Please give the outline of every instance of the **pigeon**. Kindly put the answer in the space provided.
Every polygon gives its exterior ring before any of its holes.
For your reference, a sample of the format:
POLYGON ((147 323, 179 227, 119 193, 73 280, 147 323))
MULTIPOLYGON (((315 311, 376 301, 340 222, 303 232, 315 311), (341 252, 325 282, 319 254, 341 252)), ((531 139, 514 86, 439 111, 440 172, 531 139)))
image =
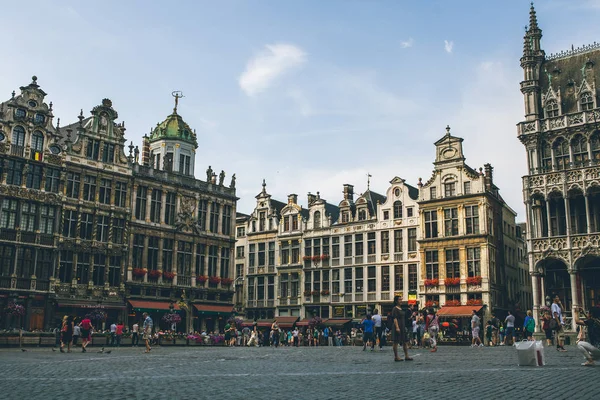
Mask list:
POLYGON ((55 352, 56 352, 56 348, 52 348, 52 351, 55 352))
POLYGON ((111 352, 111 350, 109 350, 104 353, 106 354, 110 354, 111 352))
POLYGON ((104 347, 102 347, 100 351, 96 352, 99 353, 104 353, 104 347))
POLYGON ((23 352, 27 352, 27 350, 23 348, 21 348, 22 353, 23 352))

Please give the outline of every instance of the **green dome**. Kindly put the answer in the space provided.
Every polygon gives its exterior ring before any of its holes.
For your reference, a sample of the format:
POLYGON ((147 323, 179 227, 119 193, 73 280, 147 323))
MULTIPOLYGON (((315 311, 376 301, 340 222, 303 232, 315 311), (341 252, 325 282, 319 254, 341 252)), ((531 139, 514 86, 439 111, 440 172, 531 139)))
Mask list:
POLYGON ((151 132, 149 140, 151 143, 159 140, 168 139, 181 140, 193 144, 195 148, 198 148, 198 144, 196 134, 182 118, 182 117, 175 112, 168 116, 163 122, 158 124, 151 132))

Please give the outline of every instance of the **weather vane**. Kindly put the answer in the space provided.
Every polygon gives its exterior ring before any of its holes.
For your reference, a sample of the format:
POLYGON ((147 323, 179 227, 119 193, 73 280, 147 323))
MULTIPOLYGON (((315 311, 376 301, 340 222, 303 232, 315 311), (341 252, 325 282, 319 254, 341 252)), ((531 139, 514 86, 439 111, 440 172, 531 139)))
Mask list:
POLYGON ((173 90, 172 95, 175 99, 175 102, 174 113, 177 113, 178 102, 180 98, 183 98, 184 96, 182 92, 183 91, 174 91, 173 90))

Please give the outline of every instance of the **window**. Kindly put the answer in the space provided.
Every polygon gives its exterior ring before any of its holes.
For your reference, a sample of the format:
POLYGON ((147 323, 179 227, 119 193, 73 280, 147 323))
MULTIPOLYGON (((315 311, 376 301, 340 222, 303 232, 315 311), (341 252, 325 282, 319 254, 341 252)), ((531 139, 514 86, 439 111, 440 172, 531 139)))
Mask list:
POLYGON ((241 238, 246 236, 245 233, 245 227, 237 227, 236 230, 236 236, 237 238, 241 238))
POLYGON ((77 259, 76 278, 78 284, 87 284, 89 281, 90 257, 90 253, 79 253, 77 259))
POLYGON ((228 205, 224 205, 223 208, 221 233, 225 235, 230 235, 231 233, 231 221, 232 207, 228 205))
POLYGON ((218 229, 219 211, 220 206, 217 202, 213 202, 211 206, 210 216, 209 227, 210 232, 217 233, 218 233, 218 229))
POLYGON ((340 257, 339 238, 340 237, 332 237, 332 258, 336 258, 336 259, 340 257))
POLYGON ((300 244, 298 240, 294 240, 292 241, 291 258, 291 263, 294 264, 298 264, 300 260, 300 244))
POLYGON ((363 221, 366 220, 366 212, 363 208, 363 210, 359 210, 358 215, 358 219, 359 221, 363 221))
POLYGON ((581 101, 580 99, 581 105, 581 111, 593 110, 594 106, 594 102, 592 94, 589 92, 585 92, 581 94, 581 101))
POLYGON ((98 160, 99 157, 100 141, 93 139, 88 139, 87 147, 86 152, 86 157, 93 160, 98 160))
POLYGON ((266 212, 263 211, 259 213, 259 231, 261 232, 265 230, 266 224, 266 212))
POLYGON ((245 247, 243 246, 236 246, 236 258, 244 258, 244 253, 245 247))
POLYGON ((556 100, 552 99, 553 100, 548 100, 546 103, 545 110, 546 108, 546 114, 548 118, 555 117, 559 116, 559 108, 558 104, 556 100))
POLYGON ((109 256, 109 269, 108 278, 109 286, 114 287, 119 287, 121 280, 121 264, 122 256, 109 256))
POLYGON ((55 212, 55 208, 56 207, 42 204, 40 207, 40 223, 39 230, 40 228, 40 233, 45 234, 49 234, 49 235, 54 233, 55 225, 55 219, 56 217, 55 212))
POLYGON ((110 217, 108 216, 103 215, 97 217, 97 223, 96 236, 95 240, 102 242, 106 242, 108 241, 110 221, 110 217))
POLYGON ((8 160, 6 180, 7 184, 20 186, 22 184, 24 164, 22 161, 8 160))
POLYGON ((592 160, 597 163, 600 163, 600 134, 597 132, 590 136, 590 147, 592 156, 592 160))
POLYGON ((208 275, 211 276, 217 276, 217 261, 218 247, 216 246, 209 246, 208 259, 208 275))
POLYGON ((105 281, 106 259, 106 254, 95 254, 93 258, 93 271, 92 276, 93 284, 97 286, 103 286, 105 281))
POLYGON ((459 253, 459 249, 451 249, 445 251, 446 263, 446 278, 460 278, 460 268, 459 253))
POLYGON ((577 135, 571 142, 571 150, 572 148, 573 159, 575 166, 583 166, 588 164, 589 158, 587 145, 587 141, 583 137, 582 135, 577 135))
POLYGON ((188 155, 180 155, 179 166, 179 172, 186 175, 190 175, 191 157, 188 155))
POLYGON ((332 294, 336 294, 340 293, 340 271, 339 269, 335 269, 333 270, 332 271, 332 294))
POLYGON ((46 168, 45 191, 47 192, 58 193, 60 180, 60 170, 52 168, 46 168))
POLYGON ((32 135, 31 142, 31 160, 42 161, 43 150, 44 138, 43 134, 39 131, 35 131, 32 135))
POLYGON ((417 250, 417 229, 415 228, 409 228, 408 231, 408 250, 409 252, 413 252, 417 250))
POLYGON ((148 188, 145 186, 140 186, 137 188, 136 201, 136 206, 135 215, 136 219, 141 220, 146 220, 147 196, 147 192, 148 188))
POLYGON ((344 257, 349 257, 353 255, 352 241, 352 237, 351 235, 348 235, 344 236, 344 257))
POLYGON ((53 272, 54 259, 53 250, 42 249, 38 249, 37 265, 36 275, 38 280, 47 281, 52 276, 53 272))
POLYGON ((567 141, 561 138, 555 141, 553 148, 554 154, 555 164, 556 168, 560 170, 568 168, 570 164, 569 146, 567 141))
POLYGON ((469 181, 465 181, 463 185, 464 185, 464 194, 471 194, 471 182, 469 181))
POLYGON ((454 182, 449 182, 444 184, 444 192, 445 197, 449 197, 456 196, 456 183, 454 182))
POLYGON ((313 228, 316 229, 320 228, 321 226, 321 214, 319 211, 315 211, 313 215, 313 228))
POLYGON ((356 293, 362 293, 364 289, 363 274, 363 267, 359 267, 355 268, 355 289, 356 293))
POLYGON ((417 289, 418 282, 417 275, 417 264, 409 264, 408 267, 409 287, 409 291, 416 291, 417 289))
POLYGON ((73 267, 73 257, 74 255, 72 251, 62 250, 61 252, 59 274, 59 280, 64 283, 71 283, 72 279, 73 267))
POLYGON ((132 265, 140 266, 143 265, 142 261, 145 244, 145 239, 144 235, 134 234, 133 248, 132 255, 133 257, 132 261, 132 265))
POLYGON ((444 216, 445 236, 453 236, 458 235, 458 208, 451 208, 449 209, 444 209, 444 216))
MULTIPOLYGON (((364 234, 355 234, 355 255, 358 256, 363 256, 364 252, 363 235, 364 234)), ((315 255, 320 255, 320 253, 315 252, 315 255)), ((316 242, 319 239, 315 239, 316 242)))
POLYGON ((115 184, 115 206, 120 207, 126 207, 127 184, 128 183, 117 181, 115 184))
POLYGON ((114 161, 115 148, 114 144, 110 143, 104 143, 103 147, 102 158, 102 162, 107 163, 113 163, 114 161))
POLYGON ((402 202, 400 201, 395 201, 393 204, 393 209, 394 219, 401 219, 402 217, 402 202))
POLYGON ((402 252, 403 248, 402 243, 403 245, 402 230, 400 229, 398 230, 394 230, 394 253, 398 253, 402 252))
POLYGON ((85 213, 81 213, 81 220, 79 236, 81 239, 88 240, 92 240, 93 235, 94 221, 93 214, 85 213))
POLYGON ((344 293, 349 294, 353 292, 353 287, 352 282, 353 284, 352 277, 352 268, 345 268, 344 271, 344 293))
MULTIPOLYGON (((248 259, 250 267, 254 267, 256 264, 256 244, 252 243, 253 244, 249 244, 249 259, 248 259)), ((283 249, 282 251, 281 260, 283 264, 288 264, 287 257, 284 260, 283 249)))
POLYGON ((404 281, 403 266, 401 265, 395 265, 394 268, 394 291, 403 291, 404 289, 404 281))
POLYGON ((381 231, 381 251, 384 255, 385 254, 389 253, 389 231, 381 231))
POLYGON ((383 219, 385 220, 389 220, 389 212, 390 211, 386 210, 384 211, 383 212, 383 219))
POLYGON ((376 281, 376 267, 374 266, 369 266, 367 269, 367 291, 370 292, 376 292, 376 286, 377 288, 376 281))
POLYGON ((21 108, 19 108, 15 110, 15 116, 19 119, 21 119, 26 117, 26 110, 21 108))
POLYGON ((247 285, 248 295, 248 300, 251 301, 255 300, 255 285, 254 287, 255 278, 249 276, 247 285))
POLYGON ((298 230, 299 228, 299 219, 300 215, 299 214, 291 216, 292 226, 292 230, 298 230))
MULTIPOLYGON (((199 229, 203 231, 206 230, 207 213, 208 205, 208 201, 206 200, 201 200, 199 201, 198 210, 198 223, 199 229)), ((173 218, 174 216, 174 209, 173 211, 173 218)))
POLYGON ((112 241, 117 244, 123 244, 124 242, 125 219, 119 218, 113 218, 113 236, 112 241))
POLYGON ((177 274, 181 276, 189 276, 191 272, 192 247, 192 243, 183 241, 178 241, 177 266, 177 274))
POLYGON ((162 203, 162 191, 158 189, 152 189, 151 200, 150 221, 156 223, 160 223, 162 203))
POLYGON ((290 230, 290 217, 288 216, 284 216, 283 223, 284 221, 283 231, 286 232, 290 230))
POLYGON ((438 237, 437 214, 436 209, 431 211, 424 211, 425 229, 425 238, 434 238, 438 237))
POLYGON ((465 206, 465 220, 466 234, 479 234, 479 222, 478 205, 473 205, 471 206, 465 206))
POLYGON ((477 276, 481 276, 480 261, 480 248, 476 247, 474 248, 467 248, 467 264, 468 276, 471 277, 477 276))
POLYGON ((414 213, 414 208, 412 207, 407 207, 406 209, 407 213, 407 217, 413 217, 414 213))
POLYGON ((279 296, 283 298, 288 297, 289 293, 288 288, 288 276, 290 276, 286 273, 282 273, 279 282, 280 283, 279 288, 279 296))
POLYGON ((258 243, 258 266, 261 267, 266 265, 266 243, 262 242, 264 243, 258 243))
POLYGON ((542 167, 546 170, 551 170, 553 165, 552 159, 552 155, 551 146, 549 142, 545 141, 543 141, 541 148, 541 157, 542 167))
POLYGON ((158 268, 159 246, 159 242, 160 238, 158 237, 151 236, 148 238, 147 261, 147 267, 148 271, 153 270, 157 270, 158 268))
POLYGON ((30 278, 34 273, 34 249, 30 247, 26 247, 22 248, 17 248, 17 258, 16 273, 17 277, 24 278, 30 278))
POLYGON ((381 283, 381 292, 385 292, 390 290, 390 267, 388 266, 382 266, 381 269, 382 278, 381 283))
MULTIPOLYGON (((227 277, 227 279, 230 275, 230 248, 225 247, 221 247, 221 255, 220 276, 223 277, 227 277)), ((273 298, 272 295, 271 298, 273 298)))
POLYGON ((342 213, 342 223, 346 223, 349 222, 349 212, 345 211, 343 212, 342 213))
POLYGON ((270 266, 274 266, 275 264, 275 242, 269 242, 268 245, 268 265, 270 266))
MULTIPOLYGON (((174 271, 173 265, 174 239, 163 239, 162 265, 162 270, 170 272, 174 271)), ((204 254, 205 249, 203 248, 202 254, 204 254)), ((204 265, 202 265, 202 272, 204 269, 204 265)))
POLYGON ((439 279, 438 250, 429 250, 425 252, 426 260, 426 279, 439 279))
POLYGON ((111 199, 112 185, 112 181, 108 179, 101 179, 100 181, 99 196, 99 202, 105 204, 110 204, 111 199))
POLYGON ((23 202, 21 205, 20 226, 21 230, 31 232, 35 231, 36 227, 38 206, 37 203, 27 202, 23 202))
POLYGON ((34 117, 34 123, 38 125, 42 125, 45 121, 45 117, 43 114, 37 113, 36 113, 34 117))
POLYGON ((25 131, 23 127, 19 126, 14 126, 11 144, 11 154, 22 157, 24 153, 24 149, 25 131))
POLYGON ((436 199, 437 197, 437 188, 435 187, 431 187, 430 190, 430 199, 436 199))
POLYGON ((75 238, 77 233, 77 223, 78 215, 76 211, 72 210, 64 210, 63 236, 68 237, 75 238))
POLYGON ((42 172, 42 166, 30 164, 28 167, 26 179, 26 187, 35 189, 39 190, 41 188, 42 172))
POLYGON ((85 175, 84 178, 83 196, 83 200, 90 201, 95 201, 96 191, 96 177, 85 175))

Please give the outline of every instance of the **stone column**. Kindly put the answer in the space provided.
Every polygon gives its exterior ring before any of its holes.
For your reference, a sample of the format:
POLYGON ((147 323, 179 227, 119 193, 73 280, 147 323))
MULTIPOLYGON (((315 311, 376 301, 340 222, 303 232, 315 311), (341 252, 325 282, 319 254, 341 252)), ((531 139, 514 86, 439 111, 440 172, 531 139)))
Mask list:
POLYGON ((132 202, 131 200, 132 216, 132 220, 135 218, 137 210, 137 205, 136 207, 137 199, 137 191, 138 185, 136 184, 135 183, 132 187, 131 196, 132 202))
POLYGON ((174 239, 173 244, 173 271, 171 272, 175 272, 175 277, 174 277, 172 282, 175 287, 177 284, 177 280, 179 271, 178 264, 178 241, 174 239))
POLYGON ((546 202, 547 217, 548 231, 548 237, 551 237, 552 235, 551 219, 550 210, 550 199, 548 198, 547 197, 546 202))
POLYGON ((562 199, 564 200, 565 212, 566 231, 566 235, 570 237, 571 231, 570 208, 570 203, 567 195, 562 199))
MULTIPOLYGON (((167 192, 164 189, 161 193, 161 202, 160 219, 160 223, 163 224, 165 223, 166 203, 167 192)), ((171 221, 171 223, 172 225, 174 221, 171 221)))
POLYGON ((148 224, 150 222, 150 218, 152 197, 152 189, 149 187, 148 187, 146 195, 146 216, 145 220, 148 224))
MULTIPOLYGON (((149 236, 145 235, 147 236, 144 236, 144 248, 142 256, 142 264, 141 268, 147 268, 148 262, 148 252, 149 240, 149 236)), ((146 283, 148 275, 146 275, 148 274, 144 275, 143 282, 146 283)))
POLYGON ((569 271, 571 289, 572 305, 571 303, 572 319, 571 329, 574 333, 577 327, 574 322, 576 313, 579 309, 580 305, 578 296, 577 283, 577 273, 574 269, 569 271))
MULTIPOLYGON (((163 272, 163 257, 162 257, 164 245, 164 240, 161 236, 159 239, 158 250, 157 271, 163 272)), ((161 284, 163 281, 162 274, 161 274, 158 279, 158 283, 161 284)), ((164 215, 162 212, 161 211, 161 215, 164 215)), ((161 222, 162 220, 162 216, 161 217, 161 222)))
POLYGON ((586 229, 587 234, 591 234, 592 233, 592 229, 590 217, 589 197, 587 193, 584 194, 585 208, 586 221, 587 227, 587 231, 586 229))
POLYGON ((543 275, 541 275, 540 278, 540 285, 541 291, 540 289, 541 295, 541 301, 542 305, 546 305, 545 300, 545 279, 543 275))
POLYGON ((541 332, 541 328, 539 322, 539 311, 540 307, 539 300, 539 278, 538 274, 531 274, 532 289, 533 299, 533 313, 536 323, 535 332, 541 332))

